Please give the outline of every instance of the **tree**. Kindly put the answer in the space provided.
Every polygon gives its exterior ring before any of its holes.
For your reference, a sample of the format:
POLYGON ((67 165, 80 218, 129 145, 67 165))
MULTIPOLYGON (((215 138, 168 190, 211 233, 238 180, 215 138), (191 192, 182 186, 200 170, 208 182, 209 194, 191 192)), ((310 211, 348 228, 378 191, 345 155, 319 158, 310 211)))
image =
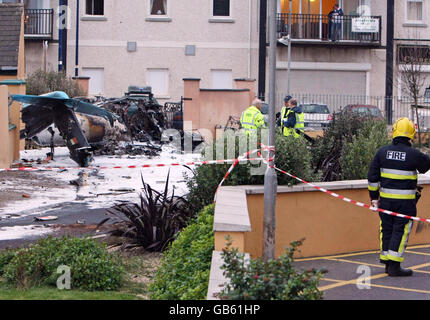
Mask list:
MULTIPOLYGON (((425 83, 426 76, 423 70, 424 64, 430 62, 428 57, 429 47, 420 45, 416 42, 411 45, 406 45, 399 47, 399 65, 398 65, 400 77, 402 93, 403 94, 412 99, 412 106, 411 104, 413 120, 416 121, 418 132, 420 132, 420 121, 418 111, 419 100, 423 97, 423 90, 425 83)), ((418 133, 418 140, 419 146, 421 149, 421 137, 418 133)))

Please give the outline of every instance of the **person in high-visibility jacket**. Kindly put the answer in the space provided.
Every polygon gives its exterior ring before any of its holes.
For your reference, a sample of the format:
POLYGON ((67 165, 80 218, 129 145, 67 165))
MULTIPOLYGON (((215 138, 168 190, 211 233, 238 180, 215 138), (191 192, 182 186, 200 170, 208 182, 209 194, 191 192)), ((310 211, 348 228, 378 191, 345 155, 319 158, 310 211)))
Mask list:
MULTIPOLYGON (((416 216, 417 190, 417 173, 424 173, 430 169, 430 157, 412 147, 411 142, 415 135, 415 125, 407 118, 399 118, 393 126, 393 139, 392 144, 381 147, 375 155, 370 165, 368 173, 368 188, 372 206, 410 216, 416 216)), ((412 276, 412 270, 400 268, 400 263, 404 261, 404 254, 412 227, 413 220, 390 215, 380 212, 380 262, 386 265, 385 271, 390 276, 412 276)))
POLYGON ((242 128, 246 130, 247 136, 254 132, 261 128, 265 128, 265 123, 263 114, 261 112, 262 101, 259 99, 255 99, 250 107, 249 107, 242 113, 240 121, 242 128))
POLYGON ((297 139, 300 135, 299 131, 304 132, 304 114, 301 107, 297 105, 297 100, 291 99, 289 103, 290 108, 283 108, 281 114, 281 126, 284 136, 288 136, 292 134, 297 139))
POLYGON ((286 95, 284 98, 284 104, 281 109, 281 113, 280 111, 276 116, 277 116, 277 125, 280 126, 281 126, 281 121, 283 120, 281 117, 281 115, 283 115, 285 116, 287 112, 290 107, 289 101, 293 98, 292 97, 291 95, 286 95))

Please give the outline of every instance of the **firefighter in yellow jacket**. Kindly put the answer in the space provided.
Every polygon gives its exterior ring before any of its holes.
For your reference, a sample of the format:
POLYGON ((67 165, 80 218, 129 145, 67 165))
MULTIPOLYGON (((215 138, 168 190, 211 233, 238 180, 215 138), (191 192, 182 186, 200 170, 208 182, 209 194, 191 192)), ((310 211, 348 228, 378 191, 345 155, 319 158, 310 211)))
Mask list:
MULTIPOLYGON (((368 173, 368 187, 372 206, 410 216, 416 216, 416 203, 420 194, 417 190, 417 181, 418 173, 424 173, 430 169, 430 157, 416 149, 412 148, 411 142, 416 133, 414 125, 408 118, 399 118, 393 126, 393 140, 392 144, 382 147, 378 150, 370 165, 368 173)), ((403 218, 380 213, 381 222, 380 227, 380 262, 386 265, 386 272, 390 276, 411 276, 413 272, 409 269, 403 269, 400 265, 404 260, 404 255, 413 221, 403 218)))
POLYGON ((256 132, 257 129, 265 128, 264 116, 261 112, 262 101, 259 99, 255 99, 250 107, 249 107, 242 113, 240 121, 242 127, 246 132, 249 136, 252 132, 256 132))

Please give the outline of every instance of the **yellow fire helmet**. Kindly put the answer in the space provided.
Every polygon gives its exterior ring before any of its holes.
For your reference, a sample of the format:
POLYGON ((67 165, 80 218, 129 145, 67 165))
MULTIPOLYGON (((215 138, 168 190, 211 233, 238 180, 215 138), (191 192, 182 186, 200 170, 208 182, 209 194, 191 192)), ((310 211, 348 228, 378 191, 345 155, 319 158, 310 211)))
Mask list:
POLYGON ((393 126, 393 138, 400 137, 406 137, 413 140, 416 132, 414 124, 412 121, 405 117, 401 118, 399 118, 393 126))

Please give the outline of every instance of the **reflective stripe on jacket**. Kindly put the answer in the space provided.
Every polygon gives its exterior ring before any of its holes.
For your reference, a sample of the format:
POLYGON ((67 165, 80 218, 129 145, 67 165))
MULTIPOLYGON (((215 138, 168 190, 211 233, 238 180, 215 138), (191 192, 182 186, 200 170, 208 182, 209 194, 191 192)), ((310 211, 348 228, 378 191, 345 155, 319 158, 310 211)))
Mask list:
POLYGON ((283 108, 282 110, 281 119, 281 123, 283 130, 283 132, 284 136, 288 136, 292 133, 295 138, 298 138, 300 135, 296 130, 304 131, 304 113, 302 112, 299 113, 292 110, 293 109, 288 109, 288 112, 286 108, 285 107, 285 111, 283 108), (284 126, 283 122, 284 118, 288 118, 288 115, 293 112, 296 120, 295 123, 294 128, 289 128, 285 126, 284 126), (286 115, 285 113, 286 110, 286 115))
POLYGON ((393 144, 382 147, 378 150, 370 165, 368 173, 368 189, 372 200, 378 199, 379 197, 392 200, 414 200, 416 197, 416 192, 418 172, 424 173, 430 169, 430 157, 411 147, 406 138, 398 137, 393 140, 393 144))
POLYGON ((256 107, 255 106, 251 106, 248 108, 242 113, 240 121, 242 128, 244 128, 248 134, 252 131, 262 127, 265 127, 264 121, 264 117, 260 110, 256 107))

